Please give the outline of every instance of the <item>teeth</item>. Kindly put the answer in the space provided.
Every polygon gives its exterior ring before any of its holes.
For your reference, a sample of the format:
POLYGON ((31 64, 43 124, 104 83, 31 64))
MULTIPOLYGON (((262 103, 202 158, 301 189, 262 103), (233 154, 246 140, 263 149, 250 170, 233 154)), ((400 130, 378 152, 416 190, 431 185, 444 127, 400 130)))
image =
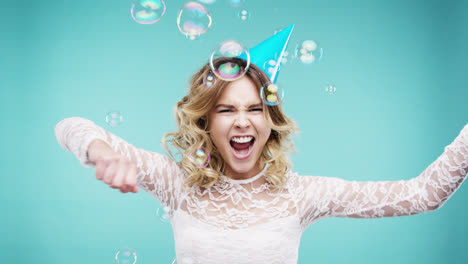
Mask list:
POLYGON ((245 136, 247 137, 233 137, 232 140, 237 143, 244 143, 249 142, 254 138, 250 136, 245 136))

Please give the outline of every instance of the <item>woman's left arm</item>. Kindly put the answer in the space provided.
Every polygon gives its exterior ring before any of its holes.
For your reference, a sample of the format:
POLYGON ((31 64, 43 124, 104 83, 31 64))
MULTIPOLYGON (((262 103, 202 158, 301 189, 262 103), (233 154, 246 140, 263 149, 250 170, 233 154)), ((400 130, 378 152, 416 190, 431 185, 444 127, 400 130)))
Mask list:
POLYGON ((303 223, 307 225, 320 218, 329 217, 374 218, 389 217, 418 214, 435 210, 442 207, 447 200, 451 197, 466 178, 468 169, 468 123, 451 144, 445 147, 444 152, 427 168, 419 176, 409 180, 391 181, 369 181, 365 182, 349 181, 334 177, 308 176, 300 177, 302 193, 299 204, 303 223))

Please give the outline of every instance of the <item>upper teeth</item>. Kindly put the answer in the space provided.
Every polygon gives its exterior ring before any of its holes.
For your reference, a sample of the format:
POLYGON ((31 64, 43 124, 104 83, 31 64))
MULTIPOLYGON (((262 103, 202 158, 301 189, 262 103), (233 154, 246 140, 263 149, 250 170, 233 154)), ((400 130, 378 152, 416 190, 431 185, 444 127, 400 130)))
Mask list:
POLYGON ((232 140, 237 143, 245 143, 251 141, 253 137, 249 136, 245 136, 247 137, 233 137, 232 140))

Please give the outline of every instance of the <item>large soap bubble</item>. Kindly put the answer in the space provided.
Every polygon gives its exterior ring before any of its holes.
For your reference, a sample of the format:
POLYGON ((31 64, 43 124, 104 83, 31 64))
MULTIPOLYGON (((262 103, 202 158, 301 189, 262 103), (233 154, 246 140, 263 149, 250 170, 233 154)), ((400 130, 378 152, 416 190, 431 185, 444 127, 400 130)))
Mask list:
POLYGON ((166 10, 166 6, 164 0, 134 0, 131 9, 131 13, 132 17, 137 23, 144 24, 152 24, 158 22, 164 15, 166 10))
POLYGON ((220 79, 228 81, 233 81, 239 79, 243 77, 247 71, 250 65, 250 56, 248 51, 243 44, 235 40, 227 40, 218 44, 214 51, 212 53, 210 59, 210 66, 213 73, 220 79), (242 59, 236 58, 242 55, 242 59))
POLYGON ((312 64, 312 63, 320 61, 323 55, 323 50, 316 41, 312 40, 305 40, 296 45, 296 47, 294 53, 294 57, 304 64, 312 64))
POLYGON ((177 19, 177 24, 180 32, 190 39, 193 40, 205 33, 206 33, 211 26, 212 22, 211 16, 205 7, 201 3, 191 1, 184 4, 179 11, 177 19))

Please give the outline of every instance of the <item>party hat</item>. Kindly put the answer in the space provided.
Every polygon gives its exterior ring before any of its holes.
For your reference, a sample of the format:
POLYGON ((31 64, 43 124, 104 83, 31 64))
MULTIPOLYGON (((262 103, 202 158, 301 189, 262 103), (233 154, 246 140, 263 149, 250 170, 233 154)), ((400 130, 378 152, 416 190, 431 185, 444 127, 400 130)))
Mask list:
MULTIPOLYGON (((249 48, 250 62, 254 64, 259 68, 269 77, 271 82, 275 84, 279 73, 280 65, 287 48, 294 25, 294 23, 288 27, 284 29, 250 49, 249 48)), ((245 53, 244 53, 238 57, 246 60, 247 58, 245 53)))

